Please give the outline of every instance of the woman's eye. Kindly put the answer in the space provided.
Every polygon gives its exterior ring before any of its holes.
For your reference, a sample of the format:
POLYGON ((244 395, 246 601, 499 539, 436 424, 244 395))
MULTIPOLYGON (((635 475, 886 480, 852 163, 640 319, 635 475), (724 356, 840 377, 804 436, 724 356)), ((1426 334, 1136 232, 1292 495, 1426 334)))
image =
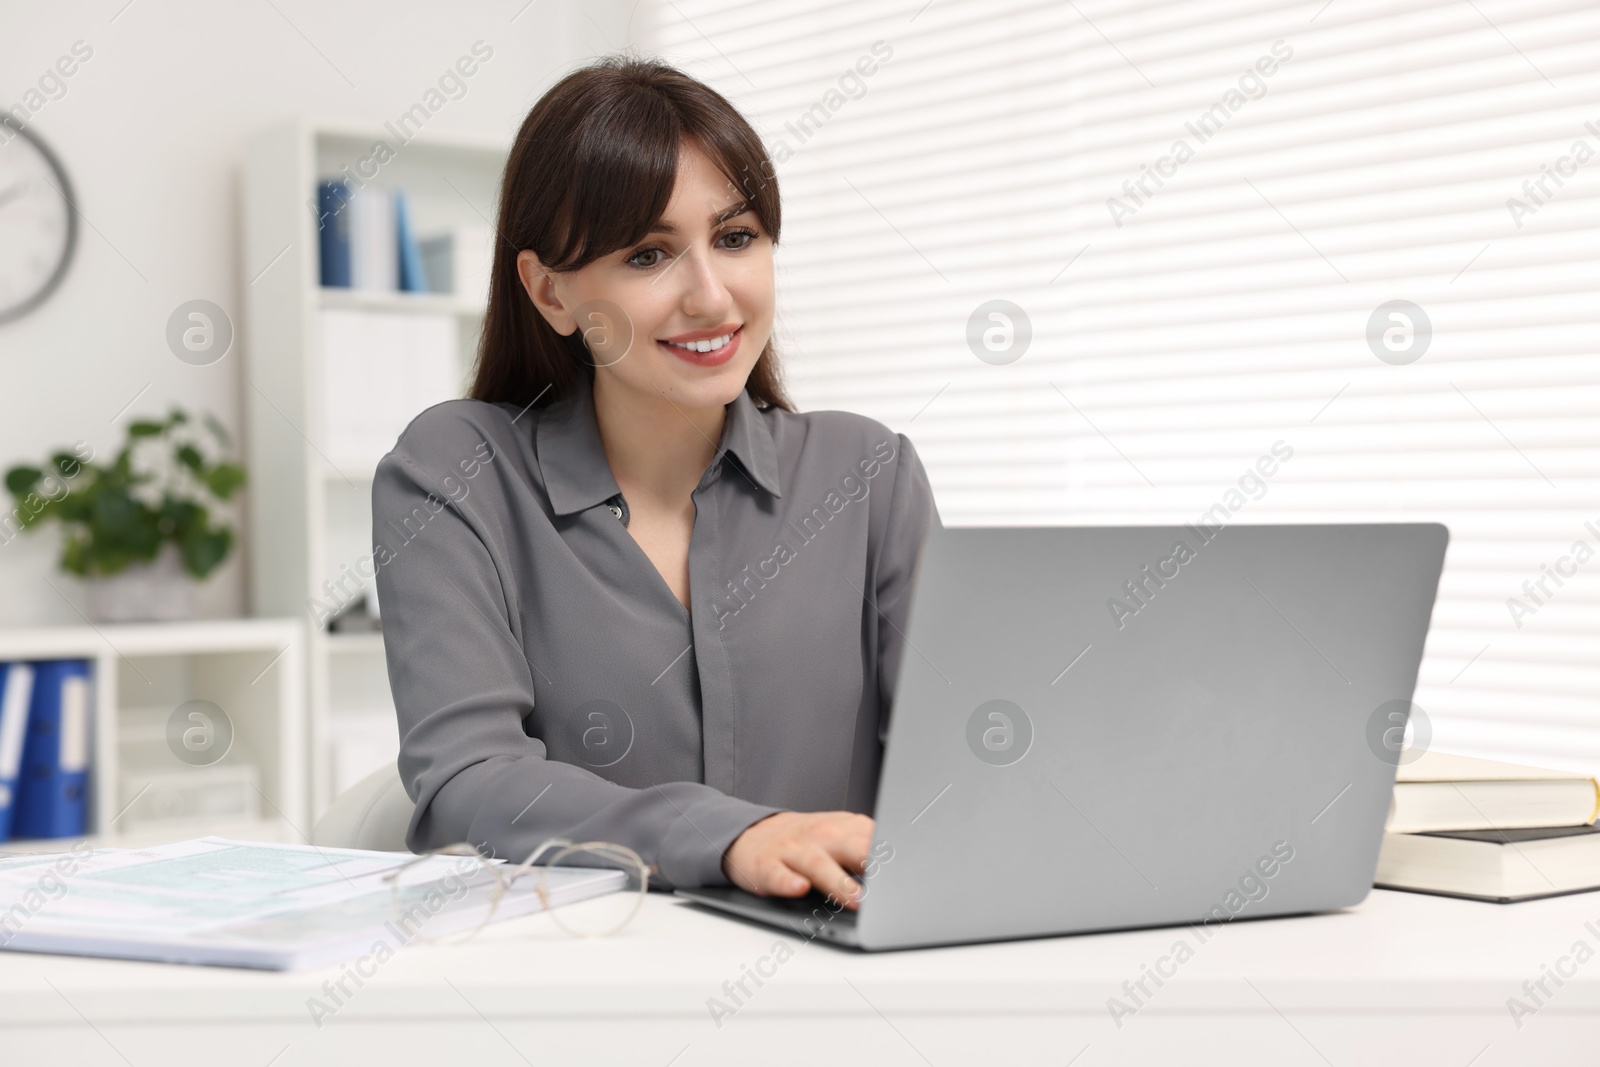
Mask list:
MULTIPOLYGON (((665 252, 661 248, 653 246, 633 253, 625 262, 639 269, 650 269, 661 264, 665 252), (653 257, 658 257, 643 262, 641 257, 653 257)), ((727 241, 731 240, 737 243, 724 246, 733 251, 740 251, 748 247, 760 235, 754 231, 746 228, 742 228, 722 235, 720 240, 727 241)))

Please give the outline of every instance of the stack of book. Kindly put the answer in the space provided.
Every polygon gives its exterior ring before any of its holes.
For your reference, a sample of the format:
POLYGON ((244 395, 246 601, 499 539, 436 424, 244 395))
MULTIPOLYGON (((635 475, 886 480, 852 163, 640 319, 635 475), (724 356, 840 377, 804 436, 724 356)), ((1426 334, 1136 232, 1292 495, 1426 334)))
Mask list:
POLYGON ((1600 888, 1600 785, 1590 776, 1427 750, 1397 769, 1396 787, 1375 877, 1375 886, 1506 903, 1600 888))
POLYGON ((431 292, 452 294, 477 303, 486 303, 493 250, 492 229, 488 224, 457 225, 425 238, 419 238, 404 190, 367 185, 356 187, 343 180, 319 181, 317 192, 319 232, 320 282, 322 286, 384 292, 431 292))
POLYGON ((16 838, 52 838, 81 836, 85 831, 90 739, 90 671, 87 659, 69 659, 21 662, 0 662, 0 841, 16 838))

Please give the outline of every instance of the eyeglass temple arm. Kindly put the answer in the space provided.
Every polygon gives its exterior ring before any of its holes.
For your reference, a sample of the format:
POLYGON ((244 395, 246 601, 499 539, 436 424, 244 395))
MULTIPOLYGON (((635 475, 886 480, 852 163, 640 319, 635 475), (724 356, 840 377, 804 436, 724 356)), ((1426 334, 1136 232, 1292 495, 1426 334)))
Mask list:
POLYGON ((572 842, 561 838, 551 838, 540 844, 518 865, 518 869, 525 869, 533 865, 537 858, 551 848, 571 846, 572 842))

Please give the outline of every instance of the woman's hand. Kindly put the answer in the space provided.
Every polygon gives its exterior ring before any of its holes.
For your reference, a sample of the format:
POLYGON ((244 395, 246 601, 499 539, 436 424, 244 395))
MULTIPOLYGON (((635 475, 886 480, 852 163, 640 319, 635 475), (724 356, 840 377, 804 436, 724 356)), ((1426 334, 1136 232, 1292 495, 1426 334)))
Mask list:
POLYGON ((875 823, 868 815, 843 811, 805 813, 786 811, 772 814, 746 828, 726 850, 721 867, 732 883, 755 894, 788 897, 800 897, 813 887, 849 909, 857 910, 860 885, 850 872, 864 872, 875 823))

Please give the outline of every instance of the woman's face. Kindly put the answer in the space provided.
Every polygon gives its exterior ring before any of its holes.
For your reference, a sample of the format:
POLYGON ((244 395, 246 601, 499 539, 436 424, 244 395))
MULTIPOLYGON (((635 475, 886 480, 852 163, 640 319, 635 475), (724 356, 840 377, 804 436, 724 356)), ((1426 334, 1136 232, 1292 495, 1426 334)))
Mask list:
POLYGON ((661 221, 643 240, 571 272, 545 274, 531 250, 518 253, 518 269, 531 299, 554 328, 565 336, 581 328, 596 366, 596 389, 640 393, 653 400, 663 395, 682 408, 711 408, 731 403, 738 395, 771 334, 774 309, 774 274, 771 242, 753 211, 744 209, 742 195, 703 152, 687 142, 681 152, 675 189, 661 221), (692 351, 687 345, 718 346, 707 352, 692 351))

